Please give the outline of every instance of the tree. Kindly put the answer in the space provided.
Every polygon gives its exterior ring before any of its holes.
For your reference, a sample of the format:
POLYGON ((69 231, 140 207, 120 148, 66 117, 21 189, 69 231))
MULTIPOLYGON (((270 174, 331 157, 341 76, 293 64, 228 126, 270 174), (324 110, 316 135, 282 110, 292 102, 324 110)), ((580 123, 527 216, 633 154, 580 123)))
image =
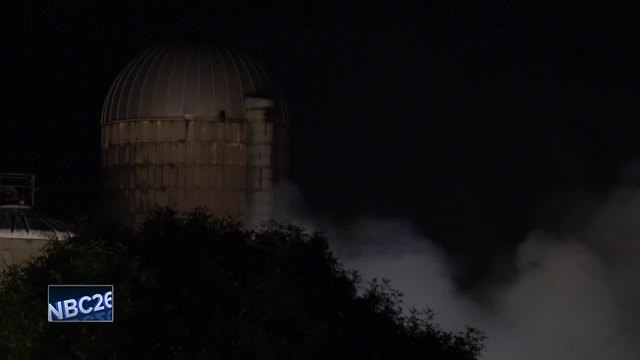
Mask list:
POLYGON ((400 293, 391 288, 388 281, 374 281, 365 286, 356 272, 345 270, 329 249, 326 238, 320 233, 310 234, 295 226, 277 223, 266 224, 258 230, 247 230, 237 221, 213 218, 200 209, 183 217, 169 209, 159 209, 154 212, 140 230, 135 231, 114 223, 85 222, 74 237, 64 242, 52 242, 42 255, 19 266, 11 266, 0 275, 0 359, 9 359, 148 359, 461 359, 479 359, 483 338, 482 334, 474 329, 456 334, 443 331, 433 322, 430 311, 412 311, 408 317, 402 314, 400 293), (114 324, 81 323, 67 324, 48 323, 45 314, 47 284, 114 284, 114 324))

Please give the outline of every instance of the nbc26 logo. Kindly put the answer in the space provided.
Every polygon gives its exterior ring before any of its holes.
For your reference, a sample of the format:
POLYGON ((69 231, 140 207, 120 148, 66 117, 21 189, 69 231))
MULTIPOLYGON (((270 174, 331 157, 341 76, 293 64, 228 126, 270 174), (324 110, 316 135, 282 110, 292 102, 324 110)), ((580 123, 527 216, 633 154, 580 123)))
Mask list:
POLYGON ((48 285, 48 322, 113 322, 113 285, 48 285))

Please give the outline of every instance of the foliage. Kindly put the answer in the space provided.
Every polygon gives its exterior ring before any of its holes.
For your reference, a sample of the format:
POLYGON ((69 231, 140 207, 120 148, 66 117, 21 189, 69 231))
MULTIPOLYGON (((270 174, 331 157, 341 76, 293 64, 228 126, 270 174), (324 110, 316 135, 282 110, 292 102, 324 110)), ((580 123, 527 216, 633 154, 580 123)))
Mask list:
POLYGON ((139 230, 135 231, 113 223, 96 221, 82 225, 75 237, 63 242, 52 242, 42 255, 22 265, 9 268, 0 275, 0 359, 242 359, 478 359, 482 348, 482 334, 472 328, 466 333, 453 334, 441 330, 432 321, 432 312, 414 310, 409 316, 402 315, 400 294, 389 286, 388 281, 375 281, 365 286, 356 272, 345 270, 330 251, 325 237, 318 233, 310 234, 289 224, 269 223, 257 230, 248 230, 233 220, 212 218, 203 211, 196 211, 186 216, 180 216, 170 209, 158 209, 139 230), (47 284, 114 284, 114 324, 81 323, 67 324, 48 323, 45 313, 47 284))

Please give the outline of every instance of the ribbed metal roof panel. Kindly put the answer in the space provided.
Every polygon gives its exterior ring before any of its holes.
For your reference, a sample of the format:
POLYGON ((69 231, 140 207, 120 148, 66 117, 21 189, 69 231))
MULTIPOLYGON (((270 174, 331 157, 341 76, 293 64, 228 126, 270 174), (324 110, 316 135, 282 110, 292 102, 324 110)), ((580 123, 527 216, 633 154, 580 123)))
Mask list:
POLYGON ((0 206, 0 238, 48 239, 53 237, 61 239, 67 236, 71 236, 71 230, 66 224, 58 220, 36 212, 27 206, 0 206))
POLYGON ((278 121, 288 123, 286 105, 278 88, 264 69, 255 60, 232 49, 208 42, 193 44, 173 44, 151 48, 136 57, 120 72, 109 90, 105 100, 101 123, 122 120, 158 118, 178 118, 187 115, 205 118, 217 118, 222 110, 228 119, 242 119, 244 96, 256 96, 276 99, 278 121))

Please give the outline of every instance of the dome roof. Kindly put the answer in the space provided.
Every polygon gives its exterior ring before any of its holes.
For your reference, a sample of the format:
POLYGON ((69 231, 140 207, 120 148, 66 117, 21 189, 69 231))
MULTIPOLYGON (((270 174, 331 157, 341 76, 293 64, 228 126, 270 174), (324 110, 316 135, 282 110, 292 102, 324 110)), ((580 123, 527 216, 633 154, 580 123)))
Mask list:
POLYGON ((229 48, 209 43, 203 42, 189 44, 177 43, 150 48, 132 60, 117 76, 106 97, 102 114, 102 123, 120 120, 159 118, 182 118, 186 115, 196 118, 216 118, 223 110, 227 119, 244 119, 243 109, 244 95, 272 98, 276 102, 275 120, 282 123, 288 122, 286 105, 280 92, 267 73, 256 61, 229 48))
POLYGON ((53 238, 60 240, 71 235, 71 231, 69 226, 63 222, 51 217, 35 212, 31 207, 22 205, 0 205, 0 239, 4 238, 21 239, 42 239, 47 240, 53 238))

